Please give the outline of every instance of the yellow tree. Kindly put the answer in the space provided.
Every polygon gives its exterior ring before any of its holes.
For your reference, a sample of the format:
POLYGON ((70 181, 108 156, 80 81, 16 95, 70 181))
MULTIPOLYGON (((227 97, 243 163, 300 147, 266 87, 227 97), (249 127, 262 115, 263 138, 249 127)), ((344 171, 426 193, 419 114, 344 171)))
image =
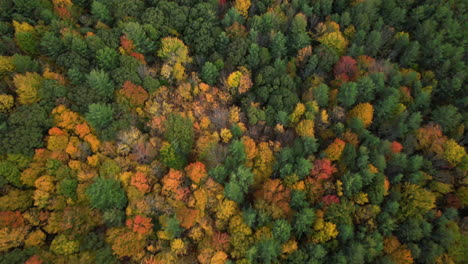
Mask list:
POLYGON ((364 126, 367 127, 372 123, 373 117, 373 111, 374 113, 373 106, 369 103, 360 103, 350 110, 348 114, 348 119, 357 118, 363 121, 364 126))
POLYGON ((14 99, 12 95, 2 94, 0 94, 0 113, 3 112, 5 112, 12 108, 14 104, 14 99))
POLYGON ((236 0, 234 4, 234 6, 237 10, 242 16, 247 17, 248 15, 248 9, 250 8, 251 4, 251 0, 236 0))
POLYGON ((42 78, 39 74, 27 72, 26 74, 16 74, 13 79, 14 84, 17 89, 16 91, 19 97, 19 102, 22 104, 29 104, 34 103, 40 100, 39 91, 42 82, 42 78))

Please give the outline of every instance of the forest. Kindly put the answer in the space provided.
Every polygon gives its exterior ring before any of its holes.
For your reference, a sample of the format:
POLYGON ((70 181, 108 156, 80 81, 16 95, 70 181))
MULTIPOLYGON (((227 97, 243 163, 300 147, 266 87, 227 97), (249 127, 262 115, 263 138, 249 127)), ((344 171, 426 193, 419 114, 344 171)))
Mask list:
POLYGON ((0 0, 0 264, 328 264, 455 264, 468 262, 468 159, 467 152, 468 98, 466 77, 468 1, 459 0, 0 0))

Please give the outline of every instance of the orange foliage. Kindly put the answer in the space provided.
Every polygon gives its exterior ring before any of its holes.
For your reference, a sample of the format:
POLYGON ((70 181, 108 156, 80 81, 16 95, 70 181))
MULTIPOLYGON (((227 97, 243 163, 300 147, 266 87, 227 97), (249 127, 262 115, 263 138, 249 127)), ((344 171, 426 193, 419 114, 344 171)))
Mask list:
POLYGON ((80 123, 82 124, 78 124, 75 126, 75 130, 79 137, 82 138, 83 138, 91 132, 90 129, 90 128, 87 123, 80 123))
POLYGON ((64 129, 73 130, 78 122, 80 121, 80 118, 78 114, 70 110, 63 105, 60 105, 53 109, 52 113, 54 117, 54 121, 57 126, 64 129))
POLYGON ((319 160, 315 160, 313 170, 312 168, 311 175, 315 177, 319 180, 326 179, 330 178, 331 175, 337 171, 336 167, 332 164, 330 160, 326 159, 317 159, 319 160))
POLYGON ((346 143, 340 139, 338 138, 336 138, 333 143, 330 144, 324 151, 326 155, 330 161, 334 161, 339 160, 345 147, 346 143))
POLYGON ((129 81, 125 81, 125 82, 122 87, 118 92, 118 94, 126 99, 130 102, 130 104, 137 106, 138 105, 143 105, 144 103, 148 98, 148 93, 144 90, 142 86, 133 84, 133 83, 129 81))
POLYGON ((258 199, 262 199, 270 203, 270 206, 280 208, 283 214, 283 215, 287 215, 290 211, 290 205, 289 207, 290 199, 290 189, 287 188, 282 184, 280 179, 270 179, 263 184, 261 189, 254 194, 258 199))
POLYGON ((407 247, 406 245, 402 245, 395 235, 384 239, 384 252, 390 256, 394 263, 405 264, 410 264, 414 262, 412 257, 411 252, 407 247))
POLYGON ((429 124, 425 126, 420 128, 416 132, 416 137, 418 141, 417 148, 425 150, 436 153, 440 155, 444 152, 444 145, 447 139, 443 134, 438 124, 429 124))
POLYGON ((244 148, 247 160, 252 160, 254 159, 256 155, 257 149, 255 141, 251 138, 247 136, 243 136, 241 139, 242 143, 244 144, 244 148))
POLYGON ((127 229, 123 228, 116 228, 114 229, 109 229, 107 232, 107 242, 112 245, 112 249, 117 256, 121 257, 131 257, 136 260, 140 260, 144 254, 144 248, 146 244, 145 240, 142 239, 139 234, 131 231, 127 231, 127 229))
POLYGON ((206 165, 201 162, 198 162, 197 160, 197 162, 189 164, 185 169, 186 172, 188 177, 195 183, 197 184, 200 183, 201 180, 207 177, 207 172, 205 166, 206 165))
POLYGON ((131 179, 130 185, 134 186, 140 191, 144 193, 148 193, 151 189, 151 187, 149 184, 148 179, 145 173, 140 172, 136 172, 134 176, 131 179))
POLYGON ((179 189, 181 184, 183 180, 183 173, 180 171, 174 169, 170 169, 169 173, 163 177, 161 181, 163 186, 162 187, 162 194, 168 196, 169 196, 173 193, 174 193, 179 189))
POLYGON ((1 211, 0 214, 0 228, 8 227, 13 228, 24 226, 24 219, 21 213, 18 211, 12 212, 14 211, 1 211))
POLYGON ((177 218, 180 222, 180 225, 186 229, 191 229, 189 228, 193 227, 197 220, 198 219, 199 211, 195 209, 191 209, 184 207, 183 207, 177 210, 177 218))
POLYGON ((125 51, 127 53, 131 53, 133 51, 134 47, 133 41, 130 39, 125 35, 123 35, 122 37, 121 35, 120 42, 122 47, 125 51))
POLYGON ((38 256, 38 255, 34 255, 30 257, 24 264, 41 264, 45 262, 38 256))
POLYGON ((227 250, 227 249, 229 246, 230 237, 228 233, 225 233, 217 232, 213 234, 211 244, 212 247, 217 250, 227 250))
POLYGON ((153 225, 151 222, 151 218, 145 217, 138 215, 135 218, 131 219, 127 219, 126 224, 126 226, 135 232, 144 235, 150 234, 152 231, 153 225))
POLYGON ((403 147, 399 142, 395 141, 394 140, 391 144, 391 151, 394 153, 400 153, 403 148, 403 147))

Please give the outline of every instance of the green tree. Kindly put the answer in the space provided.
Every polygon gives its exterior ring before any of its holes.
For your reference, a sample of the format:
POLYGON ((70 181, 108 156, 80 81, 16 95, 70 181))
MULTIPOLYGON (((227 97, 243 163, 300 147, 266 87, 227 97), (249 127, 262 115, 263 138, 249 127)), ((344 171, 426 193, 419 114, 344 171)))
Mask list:
POLYGON ((187 155, 191 152, 194 141, 194 137, 193 124, 191 120, 178 114, 171 113, 168 117, 166 123, 165 121, 166 130, 164 135, 166 140, 168 140, 171 145, 177 153, 185 157, 187 155))
POLYGON ((313 209, 309 208, 304 208, 296 213, 293 221, 293 225, 295 233, 298 237, 300 237, 305 234, 309 234, 312 230, 312 224, 314 223, 315 219, 315 213, 313 209))
POLYGON ((314 98, 317 102, 320 107, 324 107, 328 106, 328 100, 329 96, 328 95, 329 91, 329 87, 325 84, 321 83, 321 84, 313 89, 313 92, 314 98))
POLYGON ((346 107, 347 108, 351 106, 356 102, 358 93, 357 87, 356 83, 352 82, 345 82, 339 89, 338 96, 337 98, 339 103, 346 107))
POLYGON ((104 23, 109 23, 113 20, 112 19, 109 9, 105 4, 100 2, 101 1, 93 1, 91 7, 91 14, 104 23))
POLYGON ((101 70, 93 70, 88 74, 87 79, 87 84, 100 96, 109 98, 113 96, 114 89, 114 85, 108 74, 105 71, 101 70))
POLYGON ((87 120, 95 129, 100 130, 105 128, 112 122, 113 118, 113 110, 111 106, 107 104, 103 104, 99 103, 100 104, 93 104, 89 105, 89 108, 87 113, 86 114, 86 118, 87 120))
POLYGON ((106 47, 98 50, 96 54, 96 58, 98 66, 103 69, 107 71, 115 69, 119 64, 119 53, 113 49, 109 48, 110 47, 106 47))
POLYGON ((205 63, 202 68, 202 71, 201 76, 203 81, 210 85, 214 85, 217 81, 219 73, 219 70, 217 66, 213 63, 209 62, 205 62, 205 63))
POLYGON ((86 194, 89 200, 92 207, 103 210, 112 209, 121 209, 125 207, 127 203, 127 198, 125 192, 121 187, 119 181, 112 179, 107 179, 100 177, 98 177, 91 186, 86 189, 86 194))

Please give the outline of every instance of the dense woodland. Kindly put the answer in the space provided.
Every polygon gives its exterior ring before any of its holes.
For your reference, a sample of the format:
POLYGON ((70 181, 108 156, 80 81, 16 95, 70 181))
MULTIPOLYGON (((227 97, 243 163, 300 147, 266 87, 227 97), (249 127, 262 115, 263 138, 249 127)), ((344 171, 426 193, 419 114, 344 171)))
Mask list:
POLYGON ((456 0, 134 0, 0 0, 0 264, 93 263, 191 264, 317 263, 354 264, 467 263, 468 199, 467 115, 466 50, 467 1, 456 0))

